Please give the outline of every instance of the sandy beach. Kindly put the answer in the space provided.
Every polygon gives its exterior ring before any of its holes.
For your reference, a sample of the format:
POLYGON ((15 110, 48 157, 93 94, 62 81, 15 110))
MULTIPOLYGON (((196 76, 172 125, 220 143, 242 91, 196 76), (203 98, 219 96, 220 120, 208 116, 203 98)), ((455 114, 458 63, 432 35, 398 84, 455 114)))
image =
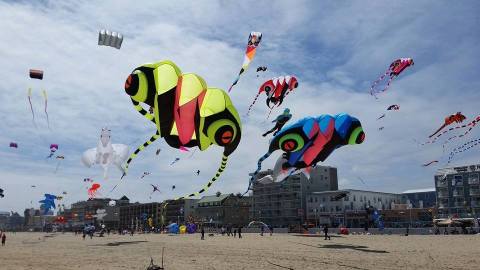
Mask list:
POLYGON ((331 241, 318 237, 310 237, 282 234, 261 237, 257 234, 245 234, 242 239, 218 235, 201 240, 199 235, 176 235, 154 234, 128 236, 113 235, 83 240, 80 235, 76 236, 70 233, 60 234, 26 233, 8 234, 6 247, 0 247, 0 269, 4 270, 37 269, 35 270, 73 269, 146 269, 152 255, 156 264, 160 266, 162 249, 165 246, 164 263, 165 269, 290 269, 446 269, 477 269, 480 264, 480 235, 400 236, 396 235, 386 236, 375 235, 367 236, 332 236, 331 241), (273 265, 277 264, 287 268, 273 265))

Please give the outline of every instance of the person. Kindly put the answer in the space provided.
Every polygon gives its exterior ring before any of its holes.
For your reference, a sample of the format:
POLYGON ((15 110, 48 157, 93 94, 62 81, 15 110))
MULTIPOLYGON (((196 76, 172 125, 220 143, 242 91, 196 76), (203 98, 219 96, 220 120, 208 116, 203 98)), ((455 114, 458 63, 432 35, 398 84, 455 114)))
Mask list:
POLYGON ((261 226, 261 234, 259 235, 263 236, 265 228, 263 227, 265 226, 261 226))
POLYGON ((328 225, 325 225, 323 230, 324 232, 324 238, 325 236, 324 240, 327 240, 327 237, 329 241, 330 240, 330 236, 328 234, 329 228, 328 230, 328 225))
POLYGON ((6 239, 6 235, 4 232, 1 237, 2 246, 5 246, 6 239))
POLYGON ((287 107, 282 114, 278 116, 277 117, 276 119, 271 122, 276 124, 275 125, 272 129, 268 131, 261 135, 264 137, 273 132, 274 132, 273 135, 274 136, 280 131, 287 122, 291 119, 292 115, 291 116, 290 111, 287 107))
POLYGON ((271 237, 273 234, 273 226, 271 225, 269 225, 270 235, 271 237))
POLYGON ((406 232, 405 236, 408 236, 409 234, 409 226, 408 224, 406 228, 406 232))
POLYGON ((236 237, 237 231, 236 227, 234 230, 233 236, 236 237))
POLYGON ((203 225, 201 228, 201 240, 204 240, 204 236, 205 232, 203 225))
POLYGON ((241 238, 242 238, 241 231, 241 227, 242 229, 241 225, 238 229, 238 237, 241 238))

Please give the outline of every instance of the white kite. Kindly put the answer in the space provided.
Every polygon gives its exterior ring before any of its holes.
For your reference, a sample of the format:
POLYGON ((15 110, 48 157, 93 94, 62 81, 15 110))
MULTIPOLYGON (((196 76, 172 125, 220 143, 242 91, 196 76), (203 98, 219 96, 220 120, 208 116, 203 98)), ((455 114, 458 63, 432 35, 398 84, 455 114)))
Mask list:
POLYGON ((82 161, 85 166, 90 167, 95 164, 99 164, 103 167, 104 171, 104 179, 108 179, 108 169, 112 164, 116 166, 120 171, 124 172, 124 171, 121 165, 126 161, 129 155, 129 149, 127 145, 121 144, 111 144, 111 131, 107 128, 102 128, 100 139, 96 148, 89 149, 83 153, 82 157, 82 161))

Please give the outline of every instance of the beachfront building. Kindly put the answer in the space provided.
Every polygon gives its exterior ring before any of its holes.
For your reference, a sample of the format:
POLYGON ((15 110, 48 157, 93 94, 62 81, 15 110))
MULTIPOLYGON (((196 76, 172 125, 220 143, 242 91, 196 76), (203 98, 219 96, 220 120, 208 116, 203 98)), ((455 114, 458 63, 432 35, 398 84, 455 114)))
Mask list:
POLYGON ((166 207, 162 209, 162 219, 159 224, 166 226, 171 223, 183 224, 186 222, 193 221, 195 218, 195 212, 198 200, 200 199, 180 199, 178 200, 167 200, 162 203, 166 203, 166 207))
POLYGON ((242 197, 234 194, 218 194, 211 196, 204 196, 198 201, 195 215, 196 217, 196 221, 209 226, 218 227, 226 225, 239 226, 246 226, 251 221, 250 217, 251 197, 247 196, 242 197))
MULTIPOLYGON (((281 182, 266 183, 254 182, 252 189, 252 203, 251 214, 252 220, 261 221, 275 227, 291 227, 303 224, 305 221, 305 213, 307 210, 307 197, 313 192, 329 191, 338 189, 337 168, 326 166, 316 166, 310 173, 310 180, 303 174, 296 174, 288 177, 281 182)), ((272 174, 271 170, 259 172, 256 178, 257 180, 272 174)))
POLYGON ((40 209, 29 208, 24 210, 24 229, 31 231, 43 231, 50 230, 52 225, 55 218, 52 211, 51 210, 44 214, 44 209, 40 208, 40 209))
POLYGON ((404 191, 402 194, 403 199, 408 206, 409 204, 409 208, 419 209, 426 208, 432 208, 436 206, 436 193, 435 188, 427 188, 423 189, 417 189, 404 191))
POLYGON ((162 210, 163 204, 158 202, 146 203, 137 203, 121 206, 119 211, 120 215, 120 225, 119 225, 121 229, 126 229, 143 230, 149 227, 149 219, 153 220, 151 226, 155 227, 159 226, 161 219, 162 210))
POLYGON ((307 212, 307 218, 310 224, 317 226, 322 225, 337 226, 341 224, 351 227, 365 227, 366 218, 367 214, 366 207, 372 207, 379 210, 389 210, 393 208, 395 204, 402 204, 402 195, 399 194, 371 191, 348 189, 343 190, 314 192, 307 195, 307 200, 306 204, 307 212))
MULTIPOLYGON (((114 199, 106 198, 95 198, 84 201, 80 201, 72 204, 71 209, 64 211, 68 211, 64 215, 66 222, 66 227, 77 229, 81 229, 86 224, 92 223, 97 226, 101 224, 105 224, 106 228, 117 230, 120 224, 120 207, 128 205, 129 201, 128 197, 124 196, 117 200, 113 200, 117 203, 115 206, 110 206, 108 203, 114 199), (97 214, 104 211, 105 215, 101 217, 97 214)), ((61 211, 59 215, 63 215, 61 211)))
POLYGON ((472 165, 457 167, 445 168, 438 170, 434 177, 437 198, 438 216, 440 218, 456 217, 457 218, 474 218, 480 216, 480 164, 472 165))

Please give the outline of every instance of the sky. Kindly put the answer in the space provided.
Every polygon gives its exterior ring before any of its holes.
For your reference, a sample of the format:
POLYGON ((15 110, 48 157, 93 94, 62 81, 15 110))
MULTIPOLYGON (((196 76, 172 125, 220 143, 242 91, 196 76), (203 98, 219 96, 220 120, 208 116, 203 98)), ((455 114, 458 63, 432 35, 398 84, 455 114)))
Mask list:
MULTIPOLYGON (((364 144, 339 148, 322 165, 338 167, 339 187, 391 192, 434 187, 433 177, 437 169, 447 166, 448 154, 452 149, 478 137, 480 130, 475 129, 465 138, 452 141, 443 148, 442 142, 420 146, 444 121, 445 116, 461 111, 470 121, 479 114, 478 103, 480 96, 480 53, 479 49, 480 3, 476 1, 462 1, 453 6, 446 1, 144 1, 74 1, 0 1, 0 53, 2 76, 0 87, 0 188, 4 189, 5 197, 0 199, 0 210, 23 212, 26 207, 38 207, 44 193, 58 194, 67 191, 62 203, 67 205, 88 198, 83 178, 91 178, 102 185, 99 197, 118 198, 125 194, 133 202, 161 201, 197 191, 213 176, 220 162, 222 149, 213 145, 206 151, 183 153, 158 140, 139 155, 130 166, 129 173, 115 191, 109 192, 119 181, 122 172, 111 167, 108 179, 103 179, 102 167, 87 168, 80 161, 83 152, 97 145, 101 128, 108 127, 112 132, 112 142, 130 145, 131 152, 155 133, 155 126, 135 111, 123 88, 125 80, 133 69, 143 64, 169 59, 175 62, 183 72, 193 72, 202 76, 210 87, 228 88, 240 70, 249 33, 253 31, 263 32, 263 37, 253 62, 229 95, 242 118, 242 140, 236 151, 231 155, 225 172, 206 194, 244 192, 248 185, 249 173, 255 171, 258 158, 268 151, 268 139, 261 136, 271 125, 264 97, 260 97, 249 117, 244 115, 263 81, 285 75, 296 75, 300 85, 272 115, 276 115, 288 107, 294 115, 290 123, 305 117, 344 112, 359 118, 367 135, 364 144), (411 56, 416 63, 400 75, 386 92, 375 99, 369 93, 370 84, 382 74, 394 59, 411 56), (100 28, 123 33, 124 39, 121 50, 96 44, 100 28), (64 155, 66 160, 45 159, 53 142, 59 145, 58 155, 64 155), (43 80, 33 80, 27 75, 30 68, 45 70, 43 80), (42 89, 47 91, 50 128, 47 126, 42 89), (32 103, 35 115, 35 128, 27 97, 27 88, 32 88, 32 103), (386 108, 394 103, 400 105, 400 111, 387 112, 386 108), (151 184, 159 185, 161 192, 151 195, 151 184), (268 66, 267 72, 256 74, 257 66, 268 66), (440 160, 427 168, 421 165, 433 160, 440 160), (18 142, 18 149, 8 147, 10 142, 18 142), (180 161, 170 166, 177 156, 180 161), (141 179, 143 172, 152 173, 141 179), (375 120, 384 113, 385 119, 375 120)), ((479 147, 457 155, 449 166, 479 163, 479 147)), ((272 167, 280 152, 264 161, 264 168, 272 167)))

